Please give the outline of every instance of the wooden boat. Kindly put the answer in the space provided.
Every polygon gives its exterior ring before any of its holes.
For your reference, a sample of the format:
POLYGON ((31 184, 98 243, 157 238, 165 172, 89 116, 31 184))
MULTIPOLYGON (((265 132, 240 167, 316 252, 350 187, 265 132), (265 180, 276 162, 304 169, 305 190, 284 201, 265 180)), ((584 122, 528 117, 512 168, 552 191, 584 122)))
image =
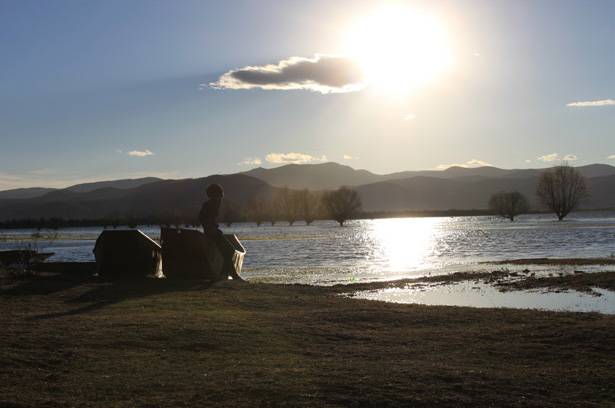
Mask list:
POLYGON ((235 235, 229 234, 212 238, 197 230, 187 229, 161 228, 162 257, 162 267, 164 275, 168 278, 198 278, 210 280, 218 280, 227 278, 229 271, 224 269, 232 267, 238 276, 241 272, 244 258, 246 251, 235 235))

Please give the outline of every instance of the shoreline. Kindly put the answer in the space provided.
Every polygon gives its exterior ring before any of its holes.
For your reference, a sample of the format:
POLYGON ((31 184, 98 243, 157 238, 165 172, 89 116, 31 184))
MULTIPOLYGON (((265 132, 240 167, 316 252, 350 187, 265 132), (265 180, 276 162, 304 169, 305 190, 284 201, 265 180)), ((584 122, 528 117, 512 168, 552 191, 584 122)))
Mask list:
MULTIPOLYGON (((166 226, 173 226, 178 224, 168 220, 140 218, 130 219, 122 218, 120 219, 43 219, 42 223, 39 219, 5 220, 0 222, 0 230, 33 229, 56 231, 73 228, 86 228, 90 227, 112 229, 166 226)), ((498 219, 502 218, 496 211, 487 209, 448 209, 446 210, 401 210, 365 212, 350 220, 367 220, 401 218, 429 218, 450 217, 454 218, 473 217, 492 217, 498 219)), ((592 208, 590 209, 578 209, 569 215, 599 213, 610 213, 615 212, 615 208, 592 208)), ((547 210, 533 209, 518 216, 518 217, 540 215, 553 215, 555 222, 558 218, 547 210)), ((233 222, 233 224, 256 224, 256 220, 244 220, 233 222)), ((276 220, 276 225, 288 226, 287 221, 283 220, 276 220)), ((326 218, 319 218, 315 221, 334 221, 326 218)), ((184 227, 189 227, 194 224, 180 224, 184 227)), ((269 225, 265 221, 263 227, 269 225)), ((304 221, 298 220, 297 225, 304 221)), ((566 219, 558 222, 566 222, 566 219)))

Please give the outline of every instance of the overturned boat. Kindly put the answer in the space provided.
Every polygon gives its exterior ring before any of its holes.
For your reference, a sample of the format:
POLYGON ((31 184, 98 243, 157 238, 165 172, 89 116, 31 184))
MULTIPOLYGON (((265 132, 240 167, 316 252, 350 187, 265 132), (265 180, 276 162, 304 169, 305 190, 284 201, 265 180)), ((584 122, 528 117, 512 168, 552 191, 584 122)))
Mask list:
POLYGON ((238 276, 241 272, 244 258, 246 251, 238 239, 234 234, 227 234, 210 237, 197 230, 189 229, 161 228, 162 266, 164 275, 169 279, 182 278, 200 278, 214 281, 228 278, 233 275, 238 276))
POLYGON ((162 277, 161 266, 162 266, 160 245, 141 231, 136 230, 105 230, 98 237, 93 251, 96 259, 96 270, 99 276, 105 279, 112 280, 142 278, 150 276, 155 277, 162 277))

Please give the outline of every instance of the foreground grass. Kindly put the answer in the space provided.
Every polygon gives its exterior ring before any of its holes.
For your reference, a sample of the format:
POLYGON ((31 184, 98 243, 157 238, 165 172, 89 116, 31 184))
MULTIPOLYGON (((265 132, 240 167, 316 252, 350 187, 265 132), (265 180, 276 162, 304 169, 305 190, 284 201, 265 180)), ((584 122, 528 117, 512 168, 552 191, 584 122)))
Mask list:
POLYGON ((228 282, 211 287, 152 280, 138 285, 114 285, 60 276, 52 276, 4 283, 0 291, 0 406, 166 407, 171 406, 399 406, 504 407, 615 406, 615 317, 592 314, 556 313, 500 309, 480 309, 391 304, 338 297, 336 288, 238 283, 228 282))

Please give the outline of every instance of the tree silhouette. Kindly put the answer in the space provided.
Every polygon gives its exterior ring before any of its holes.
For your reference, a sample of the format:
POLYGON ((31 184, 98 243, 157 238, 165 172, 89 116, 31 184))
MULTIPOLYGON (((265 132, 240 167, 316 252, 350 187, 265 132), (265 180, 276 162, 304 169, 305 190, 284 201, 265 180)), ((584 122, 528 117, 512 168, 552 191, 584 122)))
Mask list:
POLYGON ((588 195, 588 190, 586 181, 584 176, 573 167, 565 164, 543 172, 539 180, 537 186, 537 195, 541 203, 547 208, 556 214, 560 221, 564 219, 571 211, 575 210, 588 195))
POLYGON ((317 194, 307 189, 297 192, 298 205, 300 213, 300 215, 308 226, 316 219, 320 209, 320 202, 319 198, 317 194))
POLYGON ((357 192, 346 187, 342 187, 337 190, 325 193, 322 200, 323 206, 326 210, 329 216, 340 224, 340 226, 343 226, 344 222, 356 216, 362 206, 360 198, 357 192))
POLYGON ((489 201, 489 207, 503 217, 508 219, 512 222, 516 216, 524 213, 529 210, 529 205, 526 198, 523 194, 516 192, 500 192, 492 195, 489 201))

